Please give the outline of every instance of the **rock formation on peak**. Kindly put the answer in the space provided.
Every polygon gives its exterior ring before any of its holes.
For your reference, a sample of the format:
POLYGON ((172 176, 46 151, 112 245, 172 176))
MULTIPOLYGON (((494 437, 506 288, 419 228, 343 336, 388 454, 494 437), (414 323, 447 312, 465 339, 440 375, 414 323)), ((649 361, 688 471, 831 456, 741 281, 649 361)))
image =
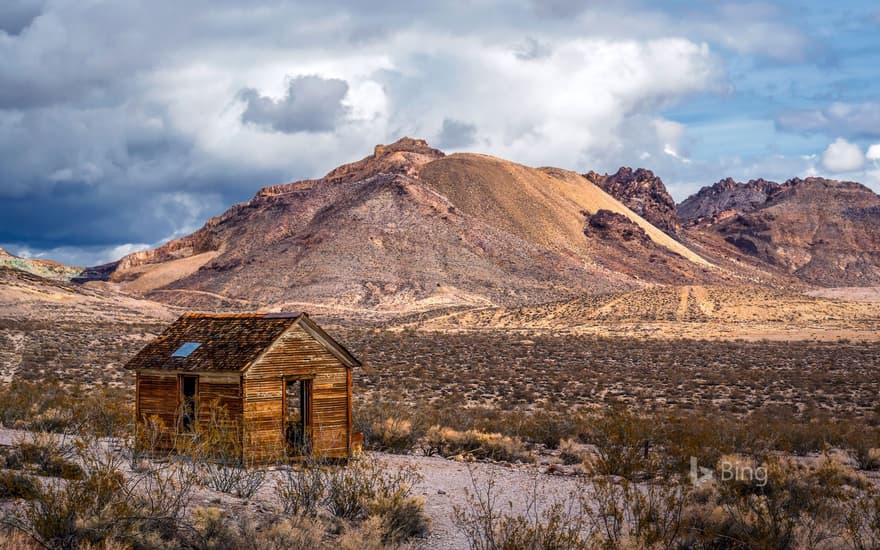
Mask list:
POLYGON ((678 218, 686 224, 702 218, 710 218, 729 211, 747 212, 759 207, 781 190, 783 186, 775 182, 759 179, 751 180, 747 183, 739 183, 728 177, 710 186, 701 188, 699 192, 689 197, 677 206, 678 218))
POLYGON ((615 173, 601 175, 591 171, 583 176, 598 186, 608 193, 622 202, 630 209, 644 218, 652 224, 670 235, 676 235, 681 230, 674 200, 668 192, 662 180, 649 170, 641 168, 634 170, 628 167, 622 167, 615 173))

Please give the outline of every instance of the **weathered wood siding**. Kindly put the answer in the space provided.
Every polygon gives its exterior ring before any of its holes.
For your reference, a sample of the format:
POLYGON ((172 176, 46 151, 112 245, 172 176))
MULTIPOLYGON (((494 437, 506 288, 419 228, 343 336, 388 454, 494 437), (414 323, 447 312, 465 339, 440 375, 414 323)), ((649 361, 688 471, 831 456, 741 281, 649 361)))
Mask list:
POLYGON ((198 424, 200 429, 208 429, 213 421, 223 420, 227 423, 240 423, 243 410, 240 379, 239 374, 223 377, 201 374, 199 379, 197 399, 198 403, 197 412, 198 424))
POLYGON ((152 448, 142 450, 161 453, 169 452, 174 446, 173 430, 176 423, 178 382, 176 374, 152 374, 138 373, 136 394, 137 400, 137 422, 152 421, 155 416, 167 432, 147 446, 152 448))
POLYGON ((350 432, 349 371, 336 357, 317 342, 300 325, 294 325, 247 370, 243 381, 244 433, 245 452, 248 458, 257 461, 271 461, 284 453, 283 428, 283 405, 284 377, 303 377, 312 379, 312 442, 314 455, 322 457, 343 458, 349 457, 350 432))
MULTIPOLYGON (((181 373, 171 372, 140 372, 137 376, 137 421, 142 422, 154 416, 158 418, 168 433, 168 437, 162 437, 155 451, 166 452, 174 447, 174 435, 179 428, 180 400, 179 377, 181 373)), ((242 404, 240 378, 238 373, 201 373, 193 375, 198 377, 197 396, 197 429, 208 429, 212 424, 220 422, 222 429, 241 424, 242 404), (228 414, 219 412, 224 408, 228 414)))
POLYGON ((154 416, 158 417, 165 426, 169 428, 175 426, 176 420, 178 388, 177 374, 152 374, 140 373, 137 378, 138 386, 137 390, 138 400, 137 409, 139 422, 154 416))

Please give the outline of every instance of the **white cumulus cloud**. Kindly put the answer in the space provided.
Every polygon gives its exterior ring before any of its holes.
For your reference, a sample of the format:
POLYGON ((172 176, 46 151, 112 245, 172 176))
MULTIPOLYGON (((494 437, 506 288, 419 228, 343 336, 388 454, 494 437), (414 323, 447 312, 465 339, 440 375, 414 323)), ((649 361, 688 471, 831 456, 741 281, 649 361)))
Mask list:
POLYGON ((835 173, 850 172, 860 170, 864 165, 865 157, 859 145, 848 141, 843 138, 838 138, 826 148, 822 156, 822 164, 828 170, 835 173))
POLYGON ((880 160, 880 143, 874 144, 869 147, 866 154, 866 158, 869 160, 876 161, 880 160))

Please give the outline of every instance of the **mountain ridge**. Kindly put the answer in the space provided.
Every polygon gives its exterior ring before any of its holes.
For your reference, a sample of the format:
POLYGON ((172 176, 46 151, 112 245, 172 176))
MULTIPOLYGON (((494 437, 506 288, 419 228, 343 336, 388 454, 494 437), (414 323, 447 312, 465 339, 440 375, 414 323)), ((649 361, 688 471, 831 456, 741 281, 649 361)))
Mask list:
POLYGON ((691 281, 718 282, 731 275, 718 272, 709 262, 632 211, 579 173, 553 168, 531 168, 487 155, 462 153, 447 156, 422 140, 404 138, 392 144, 376 146, 372 155, 332 170, 322 178, 263 187, 247 202, 234 205, 193 233, 152 250, 129 254, 115 265, 94 271, 101 277, 154 299, 190 307, 229 308, 264 306, 291 308, 307 304, 319 304, 347 310, 396 312, 452 306, 531 303, 578 295, 638 288, 647 284, 691 281), (619 215, 615 223, 636 228, 607 232, 600 238, 591 233, 589 219, 604 210, 619 215), (631 255, 636 260, 620 263, 621 253, 631 255))
MULTIPOLYGON (((853 238, 846 242, 864 276, 860 278, 822 268, 802 270, 807 262, 787 262, 773 252, 789 235, 802 233, 818 205, 841 202, 833 221, 852 217, 851 229, 860 236, 874 233, 876 196, 863 186, 813 178, 788 180, 784 185, 760 179, 741 184, 729 178, 706 187, 677 206, 660 178, 648 169, 622 167, 612 174, 579 173, 554 167, 533 168, 480 153, 445 154, 423 140, 406 137, 389 145, 377 145, 369 156, 330 170, 324 177, 262 187, 249 199, 208 220, 199 230, 157 248, 128 255, 116 263, 85 270, 82 278, 106 279, 130 291, 168 304, 207 309, 300 309, 304 307, 364 314, 401 314, 447 307, 513 307, 590 295, 633 291, 652 285, 758 285, 795 288, 875 281, 873 268, 880 263, 869 251, 860 251, 853 238), (774 206, 790 213, 765 214, 774 206)), ((788 254, 803 256, 804 243, 787 243, 788 254)), ((826 264, 827 250, 818 254, 815 265, 826 264)))

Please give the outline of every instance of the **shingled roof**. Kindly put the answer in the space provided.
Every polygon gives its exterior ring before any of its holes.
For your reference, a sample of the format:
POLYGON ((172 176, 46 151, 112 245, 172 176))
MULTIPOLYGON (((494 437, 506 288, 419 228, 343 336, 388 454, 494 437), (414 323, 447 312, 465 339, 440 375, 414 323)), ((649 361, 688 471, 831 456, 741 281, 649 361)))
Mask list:
POLYGON ((328 335, 304 313, 232 314, 200 313, 185 313, 125 365, 126 370, 218 371, 243 371, 286 331, 295 324, 299 324, 321 344, 348 366, 361 364, 347 350, 328 335), (184 356, 174 356, 185 344, 200 344, 183 347, 190 352, 184 356))

